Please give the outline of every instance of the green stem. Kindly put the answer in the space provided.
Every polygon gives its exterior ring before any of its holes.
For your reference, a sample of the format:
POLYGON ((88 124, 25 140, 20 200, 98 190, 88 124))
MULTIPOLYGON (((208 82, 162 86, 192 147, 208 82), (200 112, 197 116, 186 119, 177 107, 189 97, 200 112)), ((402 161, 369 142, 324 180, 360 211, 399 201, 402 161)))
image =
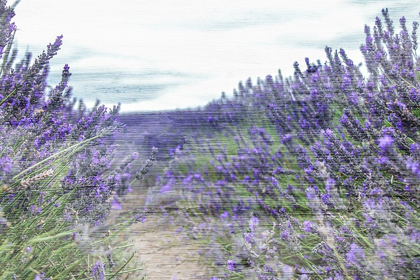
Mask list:
POLYGON ((116 271, 108 280, 110 280, 115 277, 119 272, 120 274, 120 270, 121 272, 123 268, 133 259, 134 255, 134 252, 127 262, 116 271))
MULTIPOLYGON (((136 268, 132 269, 122 271, 119 271, 120 274, 126 273, 133 272, 145 269, 143 268, 136 268)), ((105 276, 109 276, 113 274, 105 274, 105 276)))
POLYGON ((30 170, 62 154, 76 147, 94 140, 103 136, 103 134, 101 134, 91 138, 75 144, 45 159, 26 169, 21 172, 12 178, 15 180, 21 175, 30 170))
POLYGON ((73 231, 66 231, 68 232, 64 232, 54 235, 55 236, 41 237, 34 238, 28 241, 29 244, 31 244, 39 242, 46 241, 61 237, 68 236, 73 234, 73 231))
POLYGON ((15 88, 11 93, 2 100, 0 102, 0 106, 2 106, 12 95, 16 92, 18 88, 15 88))
MULTIPOLYGON (((4 67, 7 62, 10 51, 13 44, 14 37, 16 32, 16 30, 15 30, 8 43, 8 46, 4 54, 5 54, 4 59, 3 57, 3 61, 0 71, 0 75, 2 74, 4 67)), ((0 105, 1 107, 1 103, 0 105)))

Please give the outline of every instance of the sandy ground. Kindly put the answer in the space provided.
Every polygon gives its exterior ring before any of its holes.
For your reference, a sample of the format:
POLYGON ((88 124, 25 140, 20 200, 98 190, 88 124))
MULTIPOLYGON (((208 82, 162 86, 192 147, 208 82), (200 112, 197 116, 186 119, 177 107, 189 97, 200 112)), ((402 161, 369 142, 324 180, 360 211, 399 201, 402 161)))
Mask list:
MULTIPOLYGON (((206 252, 206 248, 195 241, 176 231, 180 226, 179 222, 171 223, 168 218, 162 217, 162 214, 157 213, 149 215, 144 223, 139 222, 126 229, 126 233, 121 235, 122 239, 134 241, 134 250, 137 252, 133 261, 139 263, 143 263, 143 270, 142 275, 146 275, 145 280, 154 279, 169 279, 173 280, 190 279, 207 279, 215 275, 210 268, 205 266, 200 258, 200 253, 206 252)), ((139 205, 143 205, 145 193, 138 190, 127 196, 123 204, 123 208, 122 212, 129 211, 138 208, 139 205)), ((139 275, 124 277, 120 279, 142 279, 139 275)))
POLYGON ((204 279, 211 273, 208 268, 200 264, 198 251, 204 249, 197 244, 183 238, 176 232, 176 228, 172 226, 166 226, 153 217, 149 217, 148 221, 143 224, 137 224, 132 227, 130 231, 135 238, 135 247, 138 252, 138 257, 144 264, 144 271, 146 275, 146 279, 204 279))

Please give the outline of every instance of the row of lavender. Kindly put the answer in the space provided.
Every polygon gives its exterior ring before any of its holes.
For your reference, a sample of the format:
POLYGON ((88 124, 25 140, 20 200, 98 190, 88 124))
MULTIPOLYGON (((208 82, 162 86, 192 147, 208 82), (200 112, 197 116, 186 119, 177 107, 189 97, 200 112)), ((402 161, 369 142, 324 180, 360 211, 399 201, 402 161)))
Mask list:
POLYGON ((287 275, 305 279, 417 279, 420 268, 420 223, 419 219, 420 179, 420 139, 418 131, 420 124, 420 90, 416 32, 418 25, 415 21, 410 35, 405 18, 400 19, 401 32, 396 34, 387 10, 382 10, 386 25, 377 17, 373 31, 365 26, 366 42, 361 47, 370 76, 366 79, 342 49, 334 54, 330 48, 326 48, 328 63, 315 65, 306 60, 307 70, 303 73, 296 62, 294 76, 284 80, 281 73, 276 77, 268 76, 253 86, 250 79, 235 92, 233 98, 221 97, 198 112, 191 111, 175 112, 172 116, 185 132, 185 127, 192 127, 184 149, 177 149, 165 173, 158 176, 155 187, 149 191, 148 206, 159 205, 173 221, 180 219, 179 232, 185 232, 195 239, 202 240, 209 249, 201 253, 219 272, 218 277, 233 279, 287 279, 287 275))
POLYGON ((130 170, 131 163, 139 156, 135 153, 122 160, 113 158, 115 148, 112 144, 118 132, 124 126, 118 121, 119 105, 109 111, 98 103, 89 111, 80 100, 78 109, 73 109, 77 99, 71 99, 71 88, 67 85, 70 74, 68 65, 64 66, 61 83, 48 92, 46 80, 49 72, 49 62, 56 54, 62 44, 62 35, 31 63, 31 54, 27 53, 23 60, 12 67, 18 51, 12 49, 13 41, 17 28, 11 21, 14 15, 14 6, 8 8, 6 1, 2 0, 0 4, 0 57, 2 61, 0 76, 0 251, 0 279, 65 279, 84 278, 102 279, 116 276, 128 264, 117 258, 129 244, 120 244, 118 249, 113 242, 119 231, 136 221, 138 217, 127 215, 110 227, 103 227, 111 208, 121 208, 116 195, 125 193, 136 179, 141 179, 153 162, 156 149, 151 152, 151 157, 144 168, 137 172, 130 170), (88 228, 96 225, 96 233, 88 228))

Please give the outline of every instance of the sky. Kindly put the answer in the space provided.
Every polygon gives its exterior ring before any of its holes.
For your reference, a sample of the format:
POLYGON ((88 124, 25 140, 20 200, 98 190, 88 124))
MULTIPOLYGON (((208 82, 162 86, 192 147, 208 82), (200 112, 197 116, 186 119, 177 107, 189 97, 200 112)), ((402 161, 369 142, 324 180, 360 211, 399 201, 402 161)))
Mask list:
POLYGON ((109 107, 120 102, 122 106, 122 112, 171 110, 201 106, 220 97, 223 90, 229 97, 240 82, 250 78, 255 83, 258 77, 263 78, 267 75, 277 75, 279 68, 284 77, 293 76, 293 64, 296 60, 305 70, 305 56, 315 63, 318 58, 323 64, 326 60, 325 46, 337 49, 343 48, 354 63, 364 62, 359 47, 365 41, 364 24, 373 27, 376 15, 382 19, 381 9, 387 7, 395 27, 399 31, 399 18, 405 16, 410 31, 413 21, 419 21, 420 4, 410 0, 389 1, 355 0, 257 0, 152 0, 22 0, 15 9, 16 15, 13 19, 17 26, 16 40, 21 58, 28 49, 36 58, 58 35, 63 35, 63 44, 56 57, 51 60, 51 70, 48 82, 53 86, 59 83, 63 66, 69 64, 71 75, 69 85, 73 87, 73 97, 82 98, 89 107, 98 99, 109 107))

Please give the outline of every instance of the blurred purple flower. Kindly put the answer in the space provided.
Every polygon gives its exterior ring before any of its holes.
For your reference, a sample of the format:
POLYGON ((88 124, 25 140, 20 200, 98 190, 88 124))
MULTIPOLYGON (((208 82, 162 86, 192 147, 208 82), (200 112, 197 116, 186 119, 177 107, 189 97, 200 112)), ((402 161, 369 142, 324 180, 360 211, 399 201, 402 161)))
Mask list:
POLYGON ((99 262, 101 261, 96 261, 95 265, 92 268, 91 277, 92 275, 93 280, 105 280, 105 263, 99 262))
POLYGON ((118 200, 117 196, 115 195, 113 196, 112 205, 112 209, 116 210, 120 210, 122 209, 122 205, 121 204, 118 200))
POLYGON ((248 225, 249 223, 249 230, 250 228, 251 232, 254 232, 256 227, 258 226, 260 221, 259 220, 257 217, 253 216, 250 219, 248 225))
POLYGON ((220 215, 221 219, 224 220, 228 218, 229 216, 229 212, 226 211, 220 215))
POLYGON ((234 261, 229 259, 227 262, 227 269, 230 271, 234 271, 235 269, 235 265, 234 261))
POLYGON ((392 145, 394 141, 393 138, 387 135, 385 135, 385 136, 378 139, 379 144, 378 145, 382 150, 382 152, 386 152, 392 145))
POLYGON ((349 251, 346 255, 346 259, 348 262, 356 265, 362 263, 360 262, 365 261, 365 255, 363 249, 361 247, 354 243, 353 242, 350 246, 350 250, 349 251))

